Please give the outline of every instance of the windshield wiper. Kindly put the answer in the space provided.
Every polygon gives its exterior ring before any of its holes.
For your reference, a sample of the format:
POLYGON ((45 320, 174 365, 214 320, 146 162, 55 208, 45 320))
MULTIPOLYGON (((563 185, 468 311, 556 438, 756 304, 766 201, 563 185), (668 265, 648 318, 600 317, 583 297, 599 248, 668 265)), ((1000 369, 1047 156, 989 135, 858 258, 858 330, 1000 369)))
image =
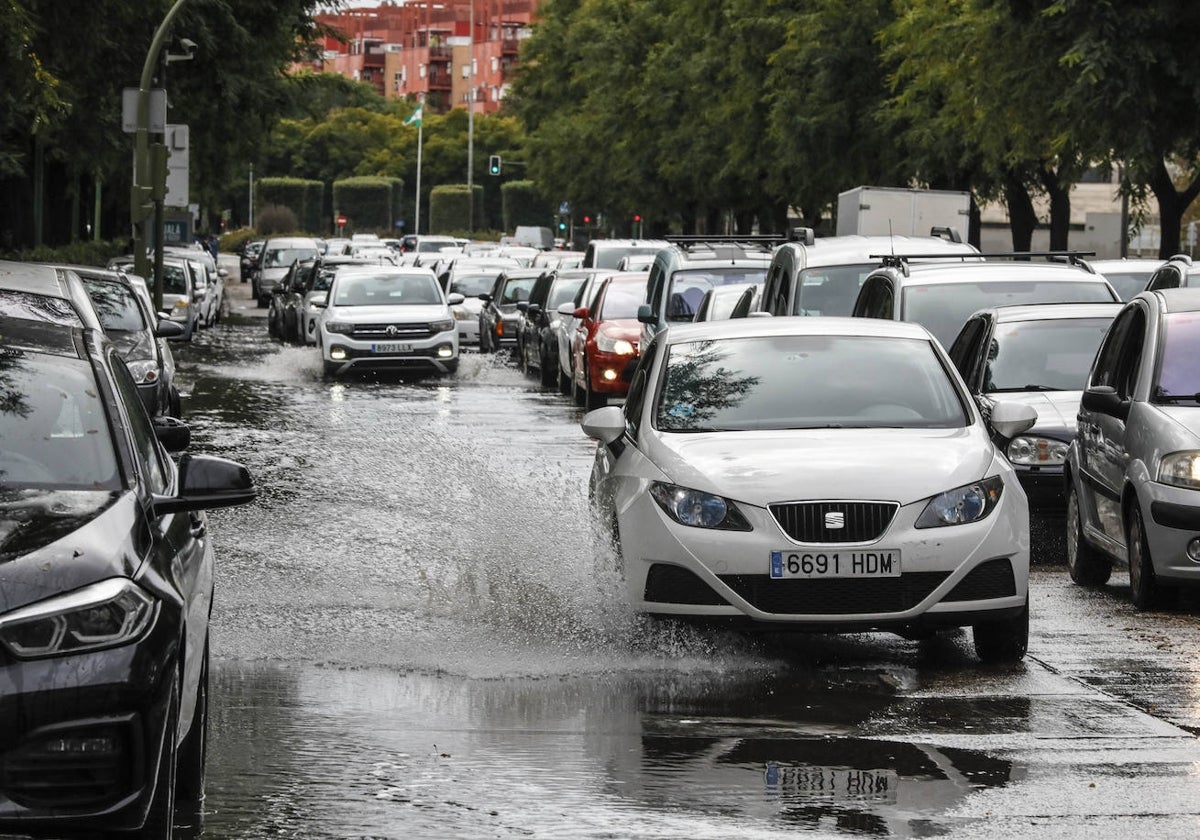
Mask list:
POLYGON ((1065 390, 1060 388, 1036 384, 1028 384, 1023 386, 1002 388, 993 388, 988 390, 987 393, 1004 393, 1027 392, 1051 392, 1065 390))

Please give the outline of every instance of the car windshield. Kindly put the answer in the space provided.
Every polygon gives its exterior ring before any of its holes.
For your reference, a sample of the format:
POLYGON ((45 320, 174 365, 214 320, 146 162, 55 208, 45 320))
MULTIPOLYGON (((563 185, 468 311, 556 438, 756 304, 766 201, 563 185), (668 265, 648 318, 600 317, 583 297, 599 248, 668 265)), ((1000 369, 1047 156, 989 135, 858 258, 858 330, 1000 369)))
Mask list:
POLYGON ((765 265, 760 267, 754 266, 731 266, 724 268, 690 269, 677 271, 672 275, 667 292, 667 305, 666 320, 672 322, 688 322, 693 320, 705 293, 710 289, 723 285, 760 283, 765 280, 767 269, 765 265))
POLYGON ((67 326, 83 327, 82 320, 70 302, 62 298, 16 291, 0 290, 0 315, 8 317, 37 321, 67 326))
POLYGON ((96 311, 104 331, 134 332, 148 329, 141 310, 131 289, 116 283, 84 278, 84 283, 89 297, 96 311))
POLYGON ((120 487, 116 458, 104 408, 90 363, 76 358, 12 350, 0 356, 0 380, 3 397, 0 401, 0 488, 27 488, 81 490, 116 490, 120 487))
POLYGON ((584 282, 583 278, 576 279, 564 279, 554 283, 549 293, 546 309, 551 312, 556 311, 559 306, 573 300, 576 294, 584 282))
POLYGON ((988 353, 983 388, 984 392, 1047 390, 1079 391, 1084 388, 1090 368, 1098 347, 1112 321, 1112 317, 1023 321, 1000 324, 995 328, 988 353))
POLYGON ((294 261, 314 259, 319 256, 318 249, 314 248, 285 248, 273 249, 266 251, 263 257, 263 268, 290 266, 294 261))
POLYGON ((1167 315, 1158 384, 1154 392, 1155 402, 1179 402, 1200 404, 1200 366, 1196 362, 1200 357, 1200 312, 1181 312, 1167 315))
POLYGON ((533 285, 537 282, 535 277, 527 278, 512 278, 506 281, 501 293, 500 304, 514 304, 520 301, 528 301, 533 285))
POLYGON ((902 320, 918 323, 927 328, 945 346, 949 346, 970 316, 976 311, 994 307, 1021 304, 1114 302, 1109 286, 1104 282, 1032 281, 988 281, 911 285, 902 290, 901 308, 902 320))
POLYGON ((640 282, 632 283, 615 283, 609 282, 596 320, 606 321, 622 319, 636 319, 639 306, 645 302, 645 284, 640 282))
POLYGON ((859 290, 868 275, 879 266, 876 262, 871 264, 815 267, 801 271, 799 293, 794 300, 791 314, 835 316, 848 316, 852 314, 859 290))
POLYGON ((928 340, 823 335, 819 336, 779 336, 697 341, 671 346, 655 413, 655 428, 671 432, 690 432, 835 428, 959 428, 970 423, 957 392, 928 340))
MULTIPOLYGON (((163 294, 187 295, 188 291, 188 280, 186 267, 182 264, 164 263, 163 270, 164 281, 163 286, 163 294)), ((148 282, 148 286, 153 287, 153 275, 152 270, 148 282)))
POLYGON ((422 240, 418 242, 416 249, 418 253, 438 253, 447 248, 455 248, 457 244, 452 241, 446 240, 422 240))
POLYGON ((1115 289, 1122 301, 1127 301, 1139 293, 1145 290, 1153 273, 1149 271, 1139 273, 1115 272, 1105 271, 1103 275, 1115 289))
POLYGON ((355 274, 339 277, 334 287, 334 305, 339 306, 417 305, 437 304, 443 302, 435 278, 425 275, 379 274, 355 274))
POLYGON ((468 297, 476 297, 481 294, 489 293, 495 282, 498 272, 491 274, 467 275, 457 276, 451 281, 449 291, 458 293, 468 297))

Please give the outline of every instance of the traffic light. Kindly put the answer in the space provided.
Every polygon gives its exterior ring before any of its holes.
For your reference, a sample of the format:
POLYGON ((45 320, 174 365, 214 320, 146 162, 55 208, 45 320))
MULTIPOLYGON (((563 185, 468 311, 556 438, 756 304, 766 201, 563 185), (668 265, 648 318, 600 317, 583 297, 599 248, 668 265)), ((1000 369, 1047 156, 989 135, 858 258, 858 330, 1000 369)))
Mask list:
POLYGON ((632 220, 636 223, 640 223, 642 220, 642 218, 640 214, 635 214, 632 220))
POLYGON ((489 158, 489 174, 495 176, 501 175, 501 156, 497 155, 491 155, 489 158))
POLYGON ((582 219, 583 223, 586 225, 590 225, 591 223, 591 216, 585 214, 582 219))
POLYGON ((558 230, 561 232, 565 232, 568 226, 566 217, 560 215, 558 223, 558 230))

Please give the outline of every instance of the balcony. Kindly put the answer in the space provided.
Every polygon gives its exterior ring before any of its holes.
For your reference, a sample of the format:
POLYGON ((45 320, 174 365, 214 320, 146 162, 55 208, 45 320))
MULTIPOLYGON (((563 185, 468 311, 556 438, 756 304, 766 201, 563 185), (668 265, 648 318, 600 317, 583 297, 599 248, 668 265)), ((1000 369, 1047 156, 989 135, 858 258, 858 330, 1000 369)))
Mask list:
POLYGON ((435 62, 440 63, 452 61, 452 47, 448 46, 433 46, 429 48, 429 60, 431 63, 435 62))
POLYGON ((520 44, 520 40, 514 37, 504 37, 501 41, 501 49, 502 55, 509 56, 516 56, 519 52, 520 44))
POLYGON ((452 81, 450 72, 443 70, 436 70, 431 68, 426 77, 426 82, 428 90, 434 90, 449 91, 452 85, 452 81))

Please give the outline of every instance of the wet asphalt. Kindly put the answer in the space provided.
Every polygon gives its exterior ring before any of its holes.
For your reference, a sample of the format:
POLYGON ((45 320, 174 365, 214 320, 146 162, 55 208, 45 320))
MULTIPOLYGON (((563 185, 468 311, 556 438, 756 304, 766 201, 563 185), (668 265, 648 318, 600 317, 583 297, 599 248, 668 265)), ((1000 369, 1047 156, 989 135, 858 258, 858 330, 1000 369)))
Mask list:
POLYGON ((212 630, 212 702, 205 814, 183 834, 208 838, 677 838, 844 837, 1200 837, 1200 599, 1186 595, 1172 612, 1139 613, 1130 606, 1123 572, 1098 591, 1073 586, 1052 546, 1032 572, 1030 655, 1019 666, 980 666, 965 632, 917 643, 882 634, 756 636, 645 622, 624 608, 606 548, 588 524, 585 486, 593 449, 578 428, 579 408, 525 377, 503 356, 466 355, 457 377, 410 382, 323 379, 316 350, 270 342, 261 310, 232 270, 227 318, 176 352, 195 449, 246 462, 262 489, 256 504, 209 514, 219 567, 212 630))

